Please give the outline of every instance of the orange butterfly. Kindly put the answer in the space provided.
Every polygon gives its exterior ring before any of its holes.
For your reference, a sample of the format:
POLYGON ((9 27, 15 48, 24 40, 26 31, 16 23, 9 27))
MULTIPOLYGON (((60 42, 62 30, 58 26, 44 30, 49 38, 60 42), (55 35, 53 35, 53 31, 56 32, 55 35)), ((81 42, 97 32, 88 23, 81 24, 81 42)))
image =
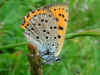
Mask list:
POLYGON ((25 29, 24 35, 26 36, 27 40, 33 44, 33 45, 37 47, 39 54, 39 55, 43 60, 43 61, 47 63, 51 63, 52 61, 56 61, 58 60, 58 56, 60 52, 63 45, 64 41, 65 34, 68 20, 68 9, 67 5, 63 4, 65 5, 58 5, 60 4, 56 5, 46 6, 39 9, 37 9, 31 12, 26 16, 25 15, 24 21, 24 25, 23 23, 21 27, 24 29, 25 29))

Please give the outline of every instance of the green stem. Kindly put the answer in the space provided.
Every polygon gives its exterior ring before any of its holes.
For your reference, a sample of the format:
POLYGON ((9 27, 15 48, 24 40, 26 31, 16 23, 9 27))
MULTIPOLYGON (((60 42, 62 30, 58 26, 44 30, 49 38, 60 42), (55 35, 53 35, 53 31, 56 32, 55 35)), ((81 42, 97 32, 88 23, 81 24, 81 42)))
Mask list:
POLYGON ((27 42, 19 42, 21 43, 12 44, 1 46, 0 45, 0 49, 3 49, 16 47, 21 46, 27 44, 27 42))
POLYGON ((74 33, 68 34, 66 35, 66 39, 72 39, 78 37, 90 36, 93 37, 100 37, 100 31, 85 31, 83 32, 74 33))
MULTIPOLYGON (((86 31, 75 33, 71 33, 66 35, 66 39, 73 39, 77 37, 86 36, 99 37, 100 37, 100 31, 95 31, 91 30, 93 31, 86 31)), ((22 42, 20 43, 14 44, 4 45, 6 46, 1 46, 0 49, 13 48, 14 47, 21 46, 27 44, 27 42, 22 42)))

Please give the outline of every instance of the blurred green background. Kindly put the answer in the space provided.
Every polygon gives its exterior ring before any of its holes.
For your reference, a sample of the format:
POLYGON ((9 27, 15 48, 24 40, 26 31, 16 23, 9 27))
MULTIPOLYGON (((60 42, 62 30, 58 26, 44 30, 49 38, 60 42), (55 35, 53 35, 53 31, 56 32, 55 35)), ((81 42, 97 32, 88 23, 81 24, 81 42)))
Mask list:
MULTIPOLYGON (((0 75, 30 75, 29 70, 29 65, 28 60, 26 54, 27 54, 27 50, 26 43, 25 45, 26 40, 23 34, 23 30, 20 28, 20 24, 21 25, 25 15, 30 11, 45 5, 59 3, 68 3, 69 7, 69 14, 70 12, 68 27, 67 31, 66 36, 69 34, 76 33, 84 31, 94 30, 96 31, 100 31, 100 8, 100 0, 0 0, 0 75)), ((94 36, 95 37, 89 36, 81 36, 74 38, 65 40, 65 41, 61 54, 60 53, 61 61, 58 63, 54 63, 51 65, 42 66, 43 70, 43 75, 100 75, 100 37, 94 36)))

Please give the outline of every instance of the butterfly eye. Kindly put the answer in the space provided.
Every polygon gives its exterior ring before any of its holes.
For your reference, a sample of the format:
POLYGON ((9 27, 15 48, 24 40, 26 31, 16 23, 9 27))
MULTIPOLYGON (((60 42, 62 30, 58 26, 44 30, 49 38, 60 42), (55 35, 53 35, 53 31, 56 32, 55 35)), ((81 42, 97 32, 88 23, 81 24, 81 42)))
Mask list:
POLYGON ((60 60, 60 58, 56 58, 56 62, 59 62, 60 60))

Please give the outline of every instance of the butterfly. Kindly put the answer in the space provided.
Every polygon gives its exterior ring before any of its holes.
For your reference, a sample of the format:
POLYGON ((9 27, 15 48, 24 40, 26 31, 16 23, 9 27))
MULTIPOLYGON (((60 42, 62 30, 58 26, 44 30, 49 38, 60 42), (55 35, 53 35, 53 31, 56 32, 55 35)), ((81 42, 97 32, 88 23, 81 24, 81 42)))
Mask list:
POLYGON ((23 27, 24 31, 25 29, 24 34, 27 39, 29 43, 30 41, 32 44, 32 45, 36 46, 39 53, 39 55, 44 62, 47 63, 51 63, 51 62, 59 60, 58 56, 60 53, 61 52, 64 41, 65 35, 66 30, 68 21, 68 8, 66 4, 58 4, 54 5, 50 5, 39 8, 33 11, 28 13, 28 15, 24 17, 24 22, 21 26, 22 29, 23 27))

